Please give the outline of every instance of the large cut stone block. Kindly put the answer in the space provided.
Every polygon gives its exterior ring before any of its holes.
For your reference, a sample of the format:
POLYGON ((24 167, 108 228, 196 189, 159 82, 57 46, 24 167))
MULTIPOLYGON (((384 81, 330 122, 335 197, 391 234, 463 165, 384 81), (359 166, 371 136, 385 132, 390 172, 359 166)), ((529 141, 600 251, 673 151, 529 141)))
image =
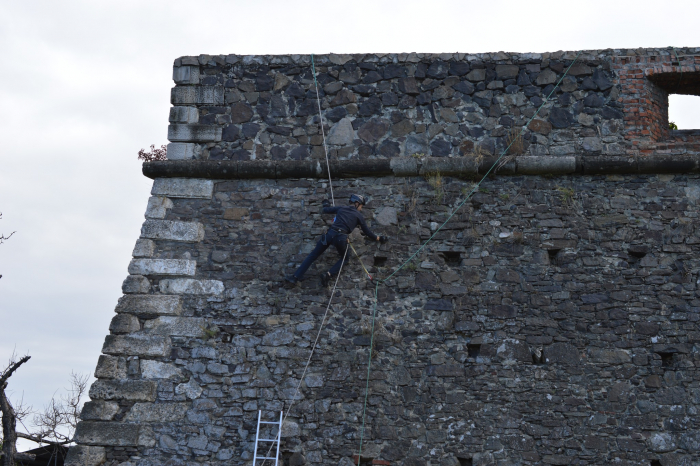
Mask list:
MULTIPOLYGON (((117 446, 123 447, 128 446, 137 446, 139 443, 139 436, 140 426, 137 424, 128 424, 116 422, 82 421, 77 426, 74 438, 77 444, 86 445, 117 446)), ((73 463, 77 465, 83 463, 73 463)))
POLYGON ((171 200, 166 197, 158 196, 153 196, 149 198, 145 215, 146 218, 153 219, 163 219, 167 213, 167 210, 172 208, 173 204, 171 200))
POLYGON ((216 280, 177 279, 166 279, 160 281, 160 288, 161 292, 171 294, 214 295, 221 295, 224 291, 224 286, 223 282, 216 280))
POLYGON ((212 180, 189 178, 157 178, 154 182, 151 194, 155 196, 165 196, 173 198, 192 198, 211 199, 213 195, 214 184, 212 180))
POLYGON ((155 251, 155 244, 152 240, 142 239, 137 239, 132 255, 137 258, 140 257, 152 257, 155 251))
POLYGON ((96 378, 105 379, 123 379, 127 377, 126 362, 126 358, 107 355, 101 355, 98 360, 98 363, 94 375, 96 378))
POLYGON ((127 414, 124 420, 127 422, 173 422, 178 421, 184 418, 185 414, 189 408, 189 403, 166 403, 162 404, 146 403, 136 403, 127 414))
POLYGON ((104 447, 98 446, 75 445, 69 448, 67 456, 64 463, 65 466, 99 466, 106 462, 106 452, 104 447))
POLYGON ((146 321, 144 325, 144 330, 153 335, 174 336, 179 336, 200 337, 204 335, 204 330, 207 323, 206 319, 190 317, 158 317, 158 318, 146 321))
POLYGON ((222 128, 217 126, 207 125, 170 124, 168 128, 168 140, 174 142, 216 142, 221 141, 222 133, 222 128))
POLYGON ((180 315, 182 311, 182 304, 180 296, 164 295, 127 295, 120 298, 115 310, 118 313, 123 313, 132 314, 146 318, 151 318, 157 316, 168 315, 173 316, 180 315))
POLYGON ((186 160, 195 158, 195 143, 169 143, 166 148, 167 160, 186 160))
POLYGON ((152 381, 134 380, 127 379, 125 380, 98 380, 92 384, 89 393, 91 400, 114 400, 137 401, 155 401, 156 397, 157 383, 152 381))
POLYGON ((194 124, 198 123, 199 117, 199 113, 197 107, 187 106, 176 106, 170 108, 169 121, 172 123, 177 123, 194 124))
POLYGON ((199 66, 173 66, 173 81, 178 84, 190 85, 194 85, 199 84, 200 72, 199 66))
POLYGON ((137 317, 133 315, 129 314, 118 314, 113 317, 109 329, 112 334, 127 334, 139 331, 141 329, 139 321, 137 317))
POLYGON ((177 86, 171 89, 171 104, 176 105, 194 105, 198 104, 219 105, 224 105, 224 88, 219 86, 177 86))
POLYGON ((167 259, 133 259, 128 268, 129 273, 135 275, 195 275, 196 261, 189 260, 167 259))
POLYGON ((195 222, 187 222, 164 220, 149 220, 144 221, 141 231, 142 238, 190 242, 198 242, 204 240, 204 227, 201 223, 195 222))
POLYGON ((105 338, 105 342, 102 349, 102 353, 114 355, 153 357, 164 357, 169 355, 171 348, 171 343, 169 338, 160 336, 144 334, 132 334, 130 335, 109 335, 105 338))
POLYGON ((90 401, 85 403, 81 412, 80 417, 83 420, 95 420, 108 421, 112 420, 119 411, 119 406, 116 402, 97 400, 99 401, 90 401))

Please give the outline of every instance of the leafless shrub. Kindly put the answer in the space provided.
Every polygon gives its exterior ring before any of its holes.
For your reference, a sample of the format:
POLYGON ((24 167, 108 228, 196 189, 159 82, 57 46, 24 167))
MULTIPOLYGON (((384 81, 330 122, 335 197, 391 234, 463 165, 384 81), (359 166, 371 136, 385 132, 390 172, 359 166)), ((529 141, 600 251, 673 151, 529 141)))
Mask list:
POLYGON ((156 149, 154 143, 150 147, 150 152, 146 152, 145 149, 141 149, 138 153, 138 159, 148 162, 155 161, 165 161, 167 158, 167 153, 166 146, 162 145, 160 149, 156 149))
POLYGON ((16 451, 16 438, 23 438, 39 444, 51 445, 57 447, 72 443, 84 398, 87 392, 89 376, 72 373, 70 380, 70 387, 65 395, 59 397, 53 396, 42 412, 34 413, 31 407, 25 406, 21 400, 13 405, 6 394, 9 379, 18 368, 29 360, 30 356, 19 358, 13 353, 5 369, 0 372, 0 411, 2 415, 2 436, 0 440, 2 447, 2 466, 13 466, 17 460, 33 460, 29 456, 16 451), (31 414, 35 414, 31 428, 26 427, 24 420, 31 414), (18 421, 26 432, 17 431, 18 421))

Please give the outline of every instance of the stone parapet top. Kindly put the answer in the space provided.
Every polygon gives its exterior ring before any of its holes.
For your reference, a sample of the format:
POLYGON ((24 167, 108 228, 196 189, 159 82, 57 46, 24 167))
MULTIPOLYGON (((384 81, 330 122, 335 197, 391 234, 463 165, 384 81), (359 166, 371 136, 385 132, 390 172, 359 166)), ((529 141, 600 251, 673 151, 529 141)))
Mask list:
MULTIPOLYGON (((691 155, 613 156, 590 157, 586 156, 562 156, 558 157, 522 156, 504 160, 505 164, 495 170, 495 174, 508 175, 581 174, 630 174, 695 173, 700 172, 700 153, 691 155)), ((143 163, 143 175, 153 179, 176 178, 245 179, 327 178, 326 161, 274 161, 268 160, 246 161, 223 161, 180 160, 143 163)), ((396 176, 424 176, 435 172, 444 175, 472 177, 485 174, 496 161, 496 157, 485 157, 479 161, 473 158, 427 158, 400 157, 391 159, 376 159, 331 161, 330 168, 333 178, 396 176)))
MULTIPOLYGON (((389 63, 396 62, 415 63, 439 59, 445 60, 494 61, 557 59, 574 59, 579 51, 562 51, 538 53, 502 52, 486 53, 386 53, 350 54, 328 54, 314 55, 314 63, 321 65, 331 64, 342 65, 352 60, 359 61, 375 61, 379 63, 389 63)), ((311 65, 311 54, 273 55, 214 55, 202 54, 197 56, 184 56, 177 58, 174 62, 174 66, 225 65, 234 65, 238 63, 245 65, 286 65, 290 64, 311 65)), ((674 50, 669 47, 654 48, 581 50, 581 58, 587 60, 615 57, 624 57, 670 55, 681 57, 685 54, 692 54, 700 52, 700 47, 679 47, 674 50)))

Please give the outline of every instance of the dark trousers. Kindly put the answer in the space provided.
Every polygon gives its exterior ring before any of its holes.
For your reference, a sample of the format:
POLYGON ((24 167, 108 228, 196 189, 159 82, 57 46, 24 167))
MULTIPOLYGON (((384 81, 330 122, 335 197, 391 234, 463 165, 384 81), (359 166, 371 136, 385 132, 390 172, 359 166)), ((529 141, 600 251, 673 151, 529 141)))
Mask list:
POLYGON ((297 279, 301 279, 307 270, 318 257, 331 245, 335 247, 341 257, 328 272, 333 276, 337 275, 340 271, 342 265, 346 256, 347 244, 347 235, 331 230, 330 230, 322 236, 313 251, 308 255, 294 274, 297 279))

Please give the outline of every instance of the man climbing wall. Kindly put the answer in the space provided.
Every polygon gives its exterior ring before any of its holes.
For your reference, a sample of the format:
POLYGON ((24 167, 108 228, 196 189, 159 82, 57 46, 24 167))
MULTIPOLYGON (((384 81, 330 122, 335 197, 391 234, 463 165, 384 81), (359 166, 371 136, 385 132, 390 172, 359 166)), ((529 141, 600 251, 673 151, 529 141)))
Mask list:
POLYGON ((334 221, 327 232, 322 235, 313 251, 307 256, 295 273, 284 278, 291 283, 296 283, 301 280, 306 271, 311 265, 329 246, 333 245, 341 256, 331 269, 321 275, 322 286, 327 286, 333 276, 338 274, 345 260, 348 242, 347 236, 359 225, 364 235, 374 240, 383 243, 388 241, 388 237, 375 235, 368 227, 361 212, 366 203, 365 196, 354 194, 349 197, 349 206, 332 207, 329 201, 324 199, 322 212, 326 214, 336 214, 334 221))

